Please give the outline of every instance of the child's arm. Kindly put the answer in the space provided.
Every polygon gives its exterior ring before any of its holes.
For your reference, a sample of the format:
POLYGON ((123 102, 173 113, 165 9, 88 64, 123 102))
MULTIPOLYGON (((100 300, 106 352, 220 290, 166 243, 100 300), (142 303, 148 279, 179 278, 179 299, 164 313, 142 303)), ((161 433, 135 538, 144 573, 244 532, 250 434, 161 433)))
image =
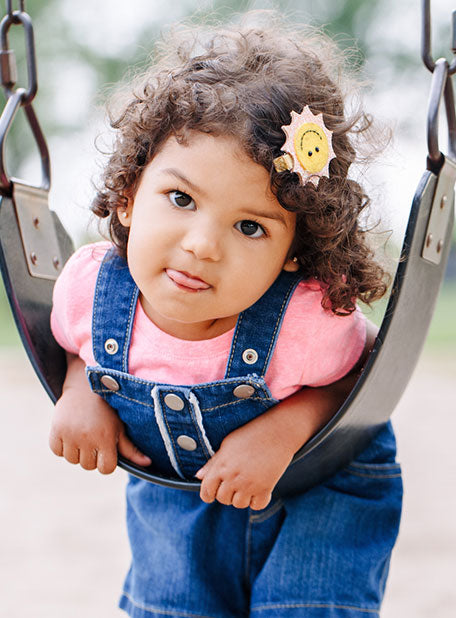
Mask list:
POLYGON ((50 432, 49 445, 54 454, 62 456, 69 462, 75 464, 79 463, 84 469, 91 470, 97 468, 101 473, 109 474, 117 467, 117 452, 140 466, 150 465, 151 460, 140 452, 126 436, 124 426, 115 411, 100 397, 91 391, 85 372, 84 362, 78 357, 67 353, 68 367, 62 395, 56 404, 50 432))
POLYGON ((361 357, 355 368, 344 378, 328 386, 317 388, 305 388, 282 401, 253 420, 226 436, 217 452, 195 475, 202 481, 200 494, 203 501, 208 502, 217 501, 240 508, 250 507, 258 510, 266 507, 271 498, 272 491, 297 451, 334 415, 353 387, 373 345, 377 329, 368 321, 367 338, 365 348, 361 357))

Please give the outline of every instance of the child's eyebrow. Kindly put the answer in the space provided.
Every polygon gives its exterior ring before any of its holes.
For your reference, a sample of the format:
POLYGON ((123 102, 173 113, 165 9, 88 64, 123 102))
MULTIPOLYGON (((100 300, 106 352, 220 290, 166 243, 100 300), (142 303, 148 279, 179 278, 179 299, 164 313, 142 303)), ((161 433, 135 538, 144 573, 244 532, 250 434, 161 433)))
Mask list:
POLYGON ((161 170, 161 172, 167 174, 171 175, 185 183, 192 191, 200 194, 205 195, 204 191, 193 183, 185 176, 178 170, 174 168, 167 168, 161 170))
POLYGON ((286 227, 287 226, 286 221, 284 217, 279 210, 275 211, 263 211, 251 210, 247 209, 244 211, 247 215, 249 214, 259 218, 264 218, 278 221, 279 222, 286 227))

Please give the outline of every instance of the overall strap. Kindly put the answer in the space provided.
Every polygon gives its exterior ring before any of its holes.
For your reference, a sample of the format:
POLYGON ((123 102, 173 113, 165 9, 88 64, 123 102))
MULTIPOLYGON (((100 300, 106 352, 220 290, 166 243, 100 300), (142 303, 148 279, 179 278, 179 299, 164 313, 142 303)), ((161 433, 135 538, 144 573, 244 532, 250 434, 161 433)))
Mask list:
POLYGON ((126 260, 116 254, 115 248, 111 248, 107 252, 99 269, 93 304, 92 338, 94 358, 99 365, 119 371, 128 372, 128 354, 133 323, 139 291, 129 271, 126 260))
POLYGON ((226 370, 225 378, 240 377, 252 372, 260 376, 264 376, 268 368, 288 303, 297 285, 302 278, 302 274, 292 272, 282 271, 273 284, 257 302, 240 314, 236 326, 226 370))

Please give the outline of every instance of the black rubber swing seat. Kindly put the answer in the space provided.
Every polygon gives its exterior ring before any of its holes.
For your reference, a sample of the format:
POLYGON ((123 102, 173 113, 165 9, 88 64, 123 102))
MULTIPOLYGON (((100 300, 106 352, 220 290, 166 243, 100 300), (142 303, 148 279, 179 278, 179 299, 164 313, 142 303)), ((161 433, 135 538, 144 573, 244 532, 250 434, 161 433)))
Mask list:
MULTIPOLYGON (((447 67, 436 67, 431 92, 437 93, 430 102, 432 131, 436 136, 436 121, 444 90, 450 137, 450 157, 444 157, 437 149, 422 177, 413 200, 400 260, 386 312, 373 349, 360 377, 345 403, 323 429, 300 450, 278 483, 275 492, 282 496, 304 491, 319 483, 347 464, 363 450, 382 425, 388 421, 410 378, 425 340, 444 273, 451 242, 454 219, 454 186, 456 179, 456 125, 452 87, 447 67)), ((0 267, 16 324, 31 362, 46 391, 54 402, 60 396, 66 367, 64 353, 52 337, 49 324, 53 286, 60 269, 73 251, 72 242, 54 213, 48 210, 49 164, 45 142, 30 105, 25 110, 40 150, 43 167, 43 186, 39 188, 8 179, 3 169, 3 156, 0 161, 0 184, 3 194, 0 200, 0 267)), ((200 484, 156 475, 152 468, 141 468, 119 456, 118 465, 134 475, 152 482, 179 489, 198 490, 200 484)), ((3 151, 3 139, 21 102, 12 95, 0 119, 0 146, 3 151)))

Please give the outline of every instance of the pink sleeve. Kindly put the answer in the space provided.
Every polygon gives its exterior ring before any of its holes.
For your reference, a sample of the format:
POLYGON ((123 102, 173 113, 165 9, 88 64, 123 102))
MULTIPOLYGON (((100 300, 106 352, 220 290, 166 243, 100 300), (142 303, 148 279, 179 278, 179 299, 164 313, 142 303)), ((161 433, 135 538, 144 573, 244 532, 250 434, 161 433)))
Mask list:
POLYGON ((91 338, 91 318, 93 299, 97 275, 101 260, 110 244, 104 242, 84 246, 77 250, 70 258, 63 269, 55 284, 53 294, 53 306, 51 314, 51 330, 56 340, 64 349, 73 354, 80 355, 82 347, 87 345, 91 338))
POLYGON ((365 318, 359 309, 348 316, 337 316, 321 307, 322 291, 319 282, 310 281, 299 284, 289 303, 282 325, 280 334, 267 376, 276 384, 275 392, 282 398, 293 392, 282 384, 283 368, 287 367, 286 376, 287 382, 295 391, 304 386, 318 387, 337 381, 349 372, 357 362, 364 348, 366 339, 366 329, 365 318))

